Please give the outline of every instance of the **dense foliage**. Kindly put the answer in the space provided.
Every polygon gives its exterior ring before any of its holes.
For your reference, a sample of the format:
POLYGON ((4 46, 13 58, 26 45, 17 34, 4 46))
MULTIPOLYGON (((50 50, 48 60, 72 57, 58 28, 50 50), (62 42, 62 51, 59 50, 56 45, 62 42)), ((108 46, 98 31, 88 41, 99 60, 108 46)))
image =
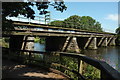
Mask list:
POLYGON ((120 26, 116 29, 116 33, 119 34, 120 34, 120 26))
POLYGON ((53 3, 48 1, 49 0, 42 0, 42 2, 3 2, 2 5, 2 16, 3 26, 3 30, 8 30, 13 29, 13 27, 10 20, 9 22, 5 20, 7 19, 6 18, 7 16, 12 17, 17 17, 19 15, 23 15, 25 17, 29 18, 34 19, 35 15, 34 17, 35 12, 33 8, 31 7, 36 6, 37 7, 37 11, 38 10, 40 15, 48 13, 48 10, 47 10, 49 6, 53 6, 57 11, 61 11, 62 12, 67 9, 67 8, 62 0, 56 0, 58 1, 55 0, 53 3))
POLYGON ((120 46, 120 25, 116 30, 117 35, 116 44, 120 46))
POLYGON ((91 17, 89 16, 83 16, 81 17, 77 15, 72 15, 74 16, 71 16, 63 21, 55 21, 51 22, 51 25, 59 26, 67 28, 72 28, 84 30, 95 31, 102 32, 103 31, 101 27, 101 24, 91 17))
POLYGON ((64 25, 64 22, 63 24, 64 21, 55 20, 57 21, 53 21, 49 24, 59 27, 60 25, 60 27, 64 25))
POLYGON ((45 44, 45 38, 35 37, 34 42, 36 43, 45 44))

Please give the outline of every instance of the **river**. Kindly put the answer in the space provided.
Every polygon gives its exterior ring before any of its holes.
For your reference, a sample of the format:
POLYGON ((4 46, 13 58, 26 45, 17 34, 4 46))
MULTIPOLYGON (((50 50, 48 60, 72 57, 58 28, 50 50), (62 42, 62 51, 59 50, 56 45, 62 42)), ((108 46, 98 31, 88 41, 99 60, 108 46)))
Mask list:
MULTIPOLYGON (((120 73, 120 47, 116 47, 115 46, 111 47, 103 47, 99 48, 96 50, 84 50, 83 53, 88 56, 95 59, 101 60, 106 62, 110 65, 115 69, 119 71, 120 73)), ((34 45, 34 50, 39 51, 45 51, 45 45, 44 44, 36 43, 34 45)), ((43 56, 41 53, 40 55, 43 57, 43 56)))
POLYGON ((95 59, 101 60, 106 62, 115 69, 119 71, 120 73, 120 47, 117 47, 113 46, 111 47, 105 47, 107 48, 103 47, 99 48, 96 50, 84 50, 83 53, 88 56, 95 59))

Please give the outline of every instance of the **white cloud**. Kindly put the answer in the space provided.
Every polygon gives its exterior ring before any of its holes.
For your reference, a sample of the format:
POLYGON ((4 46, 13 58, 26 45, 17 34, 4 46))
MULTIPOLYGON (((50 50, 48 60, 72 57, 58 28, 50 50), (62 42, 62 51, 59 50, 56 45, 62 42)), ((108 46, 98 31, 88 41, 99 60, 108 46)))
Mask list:
POLYGON ((105 19, 116 21, 118 21, 118 14, 109 14, 105 19))

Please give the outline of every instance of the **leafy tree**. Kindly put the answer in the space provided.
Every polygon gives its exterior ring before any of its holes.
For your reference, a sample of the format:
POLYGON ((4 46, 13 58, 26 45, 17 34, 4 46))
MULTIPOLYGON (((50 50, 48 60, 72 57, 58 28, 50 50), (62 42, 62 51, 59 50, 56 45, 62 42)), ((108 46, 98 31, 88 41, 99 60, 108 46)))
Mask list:
POLYGON ((103 32, 101 25, 99 22, 95 22, 94 26, 93 31, 103 32))
POLYGON ((80 16, 74 15, 72 16, 71 16, 68 18, 64 20, 64 27, 70 28, 74 28, 79 29, 80 27, 80 16))
POLYGON ((99 22, 95 22, 97 21, 92 18, 93 17, 87 16, 82 16, 80 21, 81 25, 80 25, 82 30, 83 30, 95 31, 102 32, 101 24, 99 22))
POLYGON ((81 17, 77 15, 72 15, 74 16, 71 16, 63 21, 54 21, 50 23, 56 26, 60 26, 68 28, 73 28, 78 29, 91 31, 95 31, 102 32, 101 24, 92 18, 93 17, 87 16, 83 16, 81 17))
POLYGON ((48 13, 48 10, 47 10, 49 6, 52 6, 57 10, 62 12, 67 9, 67 8, 62 0, 56 0, 58 1, 55 0, 54 3, 52 3, 47 0, 43 0, 43 2, 3 2, 2 5, 2 16, 3 26, 3 30, 7 30, 5 29, 9 30, 10 28, 13 29, 13 26, 9 24, 11 24, 11 21, 8 22, 6 19, 7 16, 13 17, 17 17, 19 15, 23 15, 25 17, 29 18, 34 19, 35 15, 34 17, 35 12, 32 7, 35 6, 36 6, 38 10, 40 15, 48 13), (8 29, 8 26, 12 26, 10 27, 8 29))
POLYGON ((117 35, 116 44, 120 46, 120 25, 116 30, 117 35))
POLYGON ((86 16, 82 16, 81 19, 80 23, 81 23, 80 27, 81 25, 81 29, 86 30, 90 29, 91 26, 92 28, 95 22, 96 21, 91 18, 92 17, 86 16))
POLYGON ((116 29, 116 33, 119 34, 120 34, 120 26, 116 29))
POLYGON ((56 20, 58 21, 53 21, 49 24, 56 26, 60 26, 60 27, 64 26, 64 22, 62 21, 56 20))

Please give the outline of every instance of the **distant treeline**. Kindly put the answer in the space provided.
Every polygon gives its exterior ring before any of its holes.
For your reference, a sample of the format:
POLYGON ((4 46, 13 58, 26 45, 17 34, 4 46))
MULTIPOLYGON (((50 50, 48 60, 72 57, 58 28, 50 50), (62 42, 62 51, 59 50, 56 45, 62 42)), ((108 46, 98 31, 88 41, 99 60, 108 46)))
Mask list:
POLYGON ((92 31, 103 32, 102 28, 100 23, 91 17, 89 16, 83 16, 81 17, 77 15, 72 15, 74 16, 71 16, 68 18, 62 21, 56 20, 57 21, 53 21, 49 24, 52 25, 65 28, 72 28, 76 29, 85 30, 92 31))

